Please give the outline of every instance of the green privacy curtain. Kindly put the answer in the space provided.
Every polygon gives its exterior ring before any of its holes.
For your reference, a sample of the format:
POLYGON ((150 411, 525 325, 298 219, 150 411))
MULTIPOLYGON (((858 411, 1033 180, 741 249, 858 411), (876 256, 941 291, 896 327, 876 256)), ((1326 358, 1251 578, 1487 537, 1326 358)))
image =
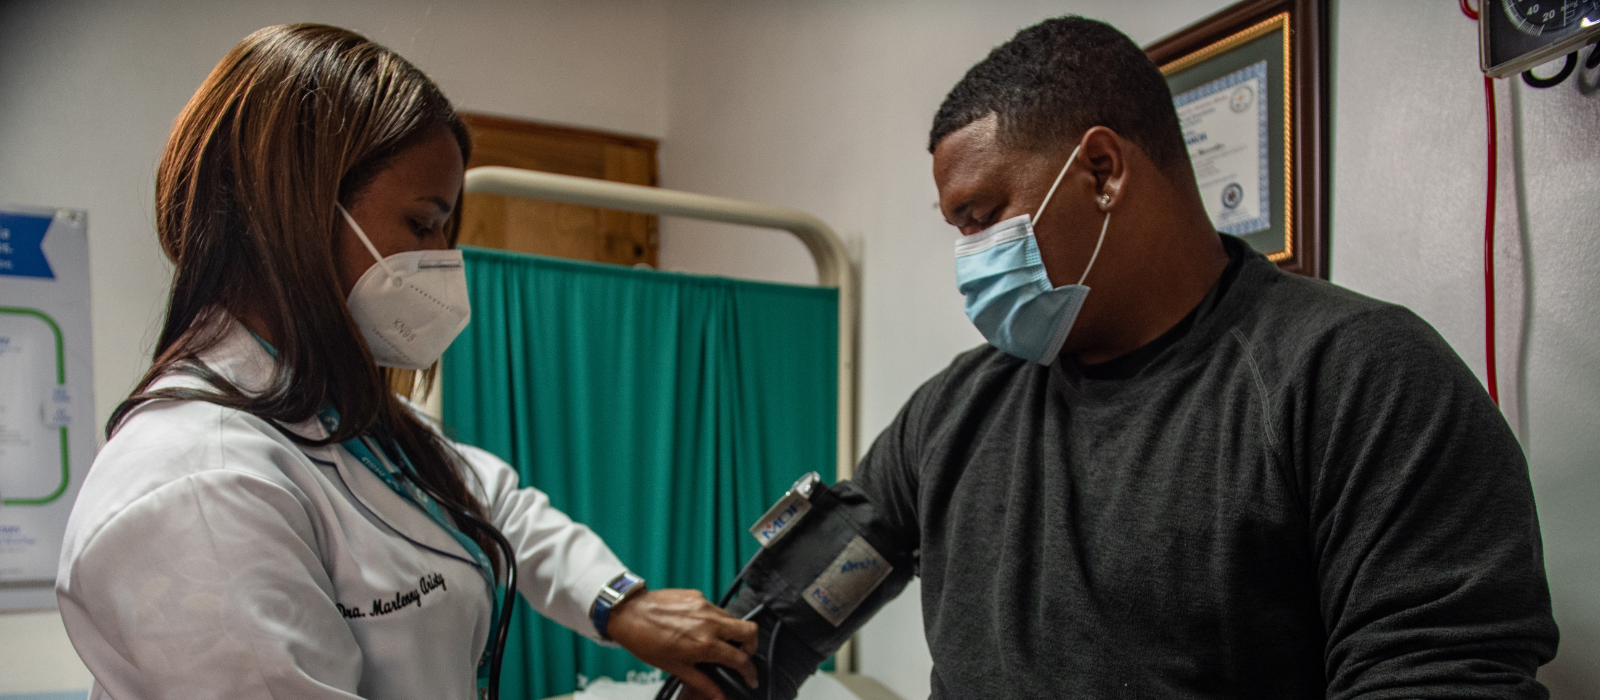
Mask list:
MULTIPOLYGON (((831 481, 835 468, 837 372, 837 290, 668 273, 463 247, 474 318, 443 359, 443 420, 458 440, 481 447, 507 460, 520 474, 522 484, 546 491, 554 505, 598 532, 627 565, 657 587, 696 588, 714 600, 759 545, 745 530, 800 475, 815 470, 831 481)), ((622 678, 648 668, 623 650, 602 648, 540 617, 519 598, 502 674, 502 696, 532 700, 574 691, 576 676, 622 678)))

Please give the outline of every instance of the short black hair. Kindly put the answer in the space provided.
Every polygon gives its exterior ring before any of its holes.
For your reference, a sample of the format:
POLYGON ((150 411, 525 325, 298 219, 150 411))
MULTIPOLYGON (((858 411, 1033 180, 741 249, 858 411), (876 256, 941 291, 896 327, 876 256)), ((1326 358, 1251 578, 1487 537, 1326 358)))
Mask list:
POLYGON ((1138 145, 1157 166, 1169 172, 1190 163, 1170 90, 1159 69, 1133 41, 1109 24, 1072 15, 1047 20, 1022 30, 971 68, 949 93, 934 118, 928 149, 931 153, 945 136, 993 113, 998 116, 998 138, 1003 146, 1035 150, 1069 142, 1094 126, 1104 126, 1138 145))

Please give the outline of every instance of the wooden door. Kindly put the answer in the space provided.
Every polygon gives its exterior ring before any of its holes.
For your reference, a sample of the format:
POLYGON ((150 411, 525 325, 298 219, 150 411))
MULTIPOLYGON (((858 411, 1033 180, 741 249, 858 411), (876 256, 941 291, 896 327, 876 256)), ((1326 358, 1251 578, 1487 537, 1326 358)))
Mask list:
MULTIPOLYGON (((655 216, 516 197, 486 194, 467 194, 465 200, 459 243, 464 244, 621 265, 657 264, 657 220, 655 216)), ((462 114, 475 143, 467 168, 496 165, 651 186, 657 185, 657 140, 473 114, 462 114)))

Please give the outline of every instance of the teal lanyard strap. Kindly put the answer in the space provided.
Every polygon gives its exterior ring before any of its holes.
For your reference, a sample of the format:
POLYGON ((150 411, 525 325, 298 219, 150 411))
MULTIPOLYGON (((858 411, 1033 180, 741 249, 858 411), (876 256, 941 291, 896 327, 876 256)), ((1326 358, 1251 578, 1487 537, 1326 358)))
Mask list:
MULTIPOLYGON (((405 478, 388 460, 381 459, 366 442, 366 438, 355 438, 341 443, 342 447, 365 466, 399 496, 416 506, 457 541, 476 563, 487 585, 493 608, 490 622, 491 642, 487 644, 477 670, 479 689, 488 685, 493 631, 498 628, 504 589, 496 580, 492 562, 480 546, 452 523, 433 498, 405 478)), ((326 406, 318 415, 324 426, 331 432, 338 423, 337 412, 326 406)), ((408 457, 396 447, 396 452, 411 471, 416 472, 408 457)), ((515 562, 507 562, 508 567, 515 562)))
MULTIPOLYGON (((490 635, 477 669, 477 684, 481 697, 489 685, 495 632, 500 620, 504 588, 496 579, 492 562, 480 546, 452 523, 432 497, 403 477, 390 462, 379 458, 361 436, 341 443, 342 447, 365 466, 399 496, 420 509, 432 520, 454 538, 476 564, 486 583, 492 604, 490 635)), ((317 415, 324 428, 331 433, 338 424, 338 413, 330 406, 325 406, 317 415)), ((277 358, 277 350, 252 330, 251 334, 270 356, 277 358)), ((416 471, 408 456, 396 445, 394 449, 412 473, 416 471)), ((515 561, 508 561, 505 566, 515 566, 515 561)))

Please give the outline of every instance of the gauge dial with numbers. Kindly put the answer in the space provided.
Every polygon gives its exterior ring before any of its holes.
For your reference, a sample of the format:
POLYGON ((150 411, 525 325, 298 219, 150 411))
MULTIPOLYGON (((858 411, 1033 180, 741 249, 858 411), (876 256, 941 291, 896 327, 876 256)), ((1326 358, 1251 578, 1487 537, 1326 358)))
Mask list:
POLYGON ((1600 1, 1594 0, 1501 0, 1502 7, 1511 24, 1524 33, 1536 36, 1567 29, 1590 15, 1600 1))

